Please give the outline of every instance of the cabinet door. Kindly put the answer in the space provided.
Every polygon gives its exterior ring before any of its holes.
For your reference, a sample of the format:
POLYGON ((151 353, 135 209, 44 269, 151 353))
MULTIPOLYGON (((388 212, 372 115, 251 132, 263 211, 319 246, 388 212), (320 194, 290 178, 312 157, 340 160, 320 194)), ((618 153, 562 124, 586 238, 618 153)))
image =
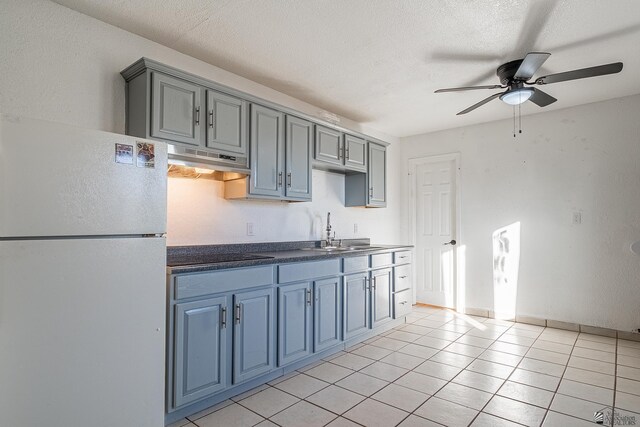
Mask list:
POLYGON ((211 90, 207 90, 207 115, 206 119, 207 133, 207 147, 238 154, 246 155, 247 151, 246 140, 246 102, 238 98, 230 96, 211 90))
POLYGON ((366 142, 364 139, 345 134, 344 140, 345 148, 344 152, 345 156, 345 165, 350 169, 366 172, 366 156, 367 158, 366 142))
POLYGON ((278 287, 278 365, 282 366, 308 356, 312 353, 312 288, 311 283, 306 282, 290 285, 278 287))
POLYGON ((176 407, 201 399, 224 389, 228 383, 226 366, 227 362, 226 342, 227 332, 227 297, 220 297, 199 301, 179 304, 175 305, 175 339, 174 376, 174 403, 176 407))
POLYGON ((202 128, 201 124, 204 119, 204 111, 201 111, 203 89, 199 86, 191 83, 154 72, 152 76, 151 127, 151 133, 153 137, 195 145, 200 145, 202 141, 202 128))
POLYGON ((345 340, 364 332, 368 330, 369 326, 369 301, 368 278, 368 273, 358 273, 360 274, 349 275, 344 277, 343 301, 344 311, 343 331, 345 340))
POLYGON ((331 278, 314 282, 314 351, 318 352, 337 344, 341 341, 342 309, 341 278, 331 278))
POLYGON ((311 200, 312 172, 311 166, 312 156, 313 129, 312 123, 292 116, 286 116, 286 196, 298 199, 311 200))
POLYGON ((283 169, 284 157, 284 115, 278 111, 252 104, 251 109, 250 143, 251 175, 250 194, 281 197, 284 193, 284 173, 283 169))
POLYGON ((392 319, 392 315, 393 311, 392 306, 392 273, 391 269, 384 269, 382 270, 373 271, 371 276, 372 314, 372 327, 376 327, 380 324, 392 319))
POLYGON ((241 293, 234 295, 234 326, 233 349, 233 383, 238 383, 271 371, 275 366, 274 308, 273 303, 274 293, 273 288, 241 293))
POLYGON ((386 148, 377 144, 369 143, 369 150, 368 184, 368 206, 382 207, 386 206, 386 148))
POLYGON ((342 133, 332 129, 317 125, 315 135, 315 159, 321 161, 337 165, 343 165, 342 150, 342 133))

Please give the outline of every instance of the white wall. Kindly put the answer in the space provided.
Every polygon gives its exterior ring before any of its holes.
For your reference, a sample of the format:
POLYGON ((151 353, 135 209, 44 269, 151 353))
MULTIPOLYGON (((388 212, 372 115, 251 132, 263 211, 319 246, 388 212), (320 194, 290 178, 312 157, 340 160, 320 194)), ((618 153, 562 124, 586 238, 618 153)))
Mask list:
MULTIPOLYGON (((315 116, 320 109, 251 81, 138 36, 48 1, 28 0, 5 0, 0 3, 0 80, 0 111, 124 134, 125 116, 125 83, 119 72, 135 61, 144 56, 306 113, 315 116)), ((395 220, 399 211, 399 189, 397 185, 394 155, 395 150, 390 150, 389 209, 348 209, 343 206, 343 177, 314 170, 314 199, 313 203, 291 204, 256 202, 230 202, 223 199, 220 183, 203 180, 169 179, 168 244, 197 244, 247 241, 286 240, 320 238, 318 219, 331 209, 338 237, 353 237, 353 222, 359 221, 359 236, 370 237, 381 243, 396 243, 399 238, 399 225, 395 220), (256 235, 248 239, 245 228, 248 221, 256 222, 256 235)), ((341 125, 392 142, 398 140, 344 118, 341 125)))
POLYGON ((393 145, 388 147, 388 165, 390 172, 388 179, 388 207, 383 209, 344 208, 344 176, 318 170, 313 170, 313 202, 285 203, 237 200, 229 201, 224 199, 223 183, 204 179, 169 178, 168 189, 169 198, 168 221, 168 245, 305 240, 316 240, 323 237, 327 211, 331 212, 331 222, 337 238, 371 237, 373 243, 404 243, 400 233, 401 205, 400 201, 399 150, 393 145), (246 236, 246 222, 253 222, 255 236, 246 236), (357 222, 359 232, 354 234, 354 226, 357 222))
MULTIPOLYGON (((630 245, 640 238, 640 95, 523 117, 523 134, 513 139, 511 121, 507 120, 404 138, 401 143, 402 169, 407 170, 407 159, 454 152, 461 152, 461 231, 458 241, 466 247, 466 307, 493 310, 492 234, 496 229, 519 221, 521 225, 521 246, 517 304, 517 314, 626 330, 640 327, 640 257, 630 251, 630 245), (582 225, 572 225, 572 212, 582 213, 582 225)), ((409 196, 406 190, 402 197, 405 205, 409 196)), ((403 226, 403 235, 408 237, 408 230, 403 226)))

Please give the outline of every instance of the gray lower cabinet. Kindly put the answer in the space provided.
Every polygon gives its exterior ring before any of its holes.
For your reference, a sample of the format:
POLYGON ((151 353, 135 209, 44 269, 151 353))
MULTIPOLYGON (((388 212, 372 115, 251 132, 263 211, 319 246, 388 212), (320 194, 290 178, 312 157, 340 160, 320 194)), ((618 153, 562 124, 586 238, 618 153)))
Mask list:
POLYGON ((168 333, 167 409, 169 413, 186 410, 197 402, 219 395, 220 399, 227 398, 236 386, 243 387, 249 381, 258 382, 277 371, 286 372, 285 366, 319 358, 322 353, 370 331, 378 326, 407 314, 411 306, 411 252, 405 250, 337 259, 326 259, 306 262, 182 274, 169 276, 168 300, 170 321, 168 333))
POLYGON ((314 338, 314 352, 321 351, 337 344, 342 340, 342 299, 341 278, 336 277, 327 279, 319 280, 314 282, 313 296, 314 308, 313 306, 314 316, 313 326, 314 338))
POLYGON ((372 327, 375 327, 392 319, 393 313, 392 288, 392 270, 388 268, 380 270, 371 271, 371 289, 372 311, 372 327))
POLYGON ((271 371, 275 366, 275 350, 274 345, 275 341, 274 302, 274 288, 268 288, 234 294, 234 325, 233 348, 233 384, 239 383, 271 371))
POLYGON ((343 324, 343 329, 344 339, 346 340, 365 332, 369 329, 370 323, 369 272, 363 272, 344 276, 343 281, 344 285, 343 296, 344 315, 343 324))
POLYGON ((207 98, 206 131, 206 147, 232 153, 246 155, 247 151, 247 104, 244 100, 215 91, 207 89, 206 94, 207 98))
POLYGON ((201 144, 202 136, 202 117, 204 113, 201 109, 204 90, 201 86, 158 73, 152 73, 151 136, 157 138, 180 142, 197 146, 201 144))
POLYGON ((312 282, 304 282, 290 285, 283 285, 278 288, 278 367, 301 359, 312 354, 313 317, 312 312, 312 282))
POLYGON ((225 296, 192 302, 176 304, 175 313, 174 406, 180 406, 215 393, 226 388, 229 383, 227 373, 227 310, 228 298, 225 296))

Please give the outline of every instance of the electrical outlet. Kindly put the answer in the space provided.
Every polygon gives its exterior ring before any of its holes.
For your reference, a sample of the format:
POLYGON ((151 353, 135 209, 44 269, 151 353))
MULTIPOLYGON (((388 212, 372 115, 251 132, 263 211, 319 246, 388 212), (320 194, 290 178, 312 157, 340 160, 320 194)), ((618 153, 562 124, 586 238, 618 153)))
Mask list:
POLYGON ((354 223, 353 228, 353 233, 356 234, 358 233, 358 224, 356 223, 354 223))
POLYGON ((582 220, 580 212, 573 212, 572 220, 572 224, 575 225, 580 225, 582 220))
POLYGON ((254 236, 254 223, 249 222, 247 223, 246 224, 247 232, 247 236, 254 236))

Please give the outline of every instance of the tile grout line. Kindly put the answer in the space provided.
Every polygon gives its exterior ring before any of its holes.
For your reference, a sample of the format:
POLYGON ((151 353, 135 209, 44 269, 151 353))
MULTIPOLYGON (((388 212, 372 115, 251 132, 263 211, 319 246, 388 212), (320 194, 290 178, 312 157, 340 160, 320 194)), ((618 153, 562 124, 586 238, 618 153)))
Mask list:
MULTIPOLYGON (((573 350, 575 349, 575 344, 577 341, 580 333, 579 330, 566 363, 562 375, 554 392, 554 396, 549 404, 549 407, 546 409, 545 414, 540 425, 541 426, 543 425, 548 415, 551 410, 550 408, 553 402, 558 394, 558 391, 564 379, 570 361, 573 354, 573 350)), ((573 418, 580 419, 575 417, 573 418)), ((566 415, 568 414, 563 414, 566 415)))

